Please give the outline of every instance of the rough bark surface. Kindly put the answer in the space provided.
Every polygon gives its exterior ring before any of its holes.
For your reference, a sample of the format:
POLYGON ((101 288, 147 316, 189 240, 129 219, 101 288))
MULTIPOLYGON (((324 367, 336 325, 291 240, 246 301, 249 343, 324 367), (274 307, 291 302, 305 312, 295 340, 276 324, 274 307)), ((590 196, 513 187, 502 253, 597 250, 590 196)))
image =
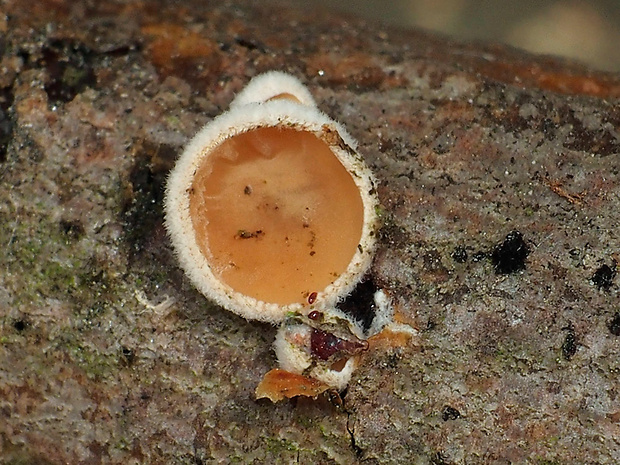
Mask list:
POLYGON ((620 248, 620 78, 554 59, 530 56, 504 47, 462 44, 412 31, 392 30, 358 20, 246 1, 228 2, 5 0, 0 7, 0 262, 0 462, 12 464, 184 463, 443 464, 512 463, 617 463, 620 459, 620 406, 619 401, 620 301, 616 265, 620 248), (163 181, 183 145, 200 127, 222 111, 250 77, 270 69, 286 69, 306 82, 322 110, 347 126, 379 180, 384 226, 371 278, 392 295, 401 316, 421 330, 419 336, 403 346, 386 344, 367 352, 342 402, 330 396, 277 403, 252 398, 260 377, 274 366, 272 326, 245 321, 211 304, 192 287, 177 267, 162 225, 163 181))

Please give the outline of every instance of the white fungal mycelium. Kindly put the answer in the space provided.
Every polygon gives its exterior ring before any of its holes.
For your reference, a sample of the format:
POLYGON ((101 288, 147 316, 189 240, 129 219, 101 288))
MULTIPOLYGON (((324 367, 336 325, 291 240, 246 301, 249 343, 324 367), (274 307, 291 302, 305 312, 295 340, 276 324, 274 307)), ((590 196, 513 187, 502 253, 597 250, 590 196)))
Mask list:
POLYGON ((373 256, 377 226, 375 180, 356 148, 356 143, 343 127, 318 110, 308 89, 295 77, 279 72, 269 72, 253 79, 234 99, 229 110, 210 122, 189 142, 169 177, 165 199, 166 226, 180 264, 194 285, 206 296, 227 309, 243 317, 281 325, 275 344, 276 353, 283 369, 317 379, 332 387, 343 388, 349 380, 365 338, 359 324, 336 308, 336 304, 350 293, 368 269, 373 256), (321 353, 321 344, 344 348, 321 353))

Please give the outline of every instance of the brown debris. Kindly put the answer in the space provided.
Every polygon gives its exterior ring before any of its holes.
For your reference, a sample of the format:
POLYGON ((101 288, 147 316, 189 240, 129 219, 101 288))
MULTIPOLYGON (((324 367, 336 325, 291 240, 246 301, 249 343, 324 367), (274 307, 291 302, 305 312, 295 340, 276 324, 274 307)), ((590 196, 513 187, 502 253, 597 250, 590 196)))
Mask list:
POLYGON ((263 378, 256 388, 255 395, 257 399, 266 398, 270 399, 274 403, 282 400, 286 398, 291 398, 299 396, 308 397, 316 397, 331 388, 326 385, 314 379, 309 378, 302 375, 291 373, 287 371, 279 369, 271 369, 263 378))
POLYGON ((404 347, 411 342, 411 335, 404 332, 394 331, 388 328, 383 330, 377 334, 368 339, 369 347, 369 351, 382 350, 392 347, 404 347))
POLYGON ((570 203, 580 205, 585 201, 585 198, 588 192, 585 190, 579 193, 571 193, 566 190, 563 183, 559 180, 553 180, 546 176, 542 178, 543 183, 547 185, 551 190, 559 196, 565 199, 570 203))

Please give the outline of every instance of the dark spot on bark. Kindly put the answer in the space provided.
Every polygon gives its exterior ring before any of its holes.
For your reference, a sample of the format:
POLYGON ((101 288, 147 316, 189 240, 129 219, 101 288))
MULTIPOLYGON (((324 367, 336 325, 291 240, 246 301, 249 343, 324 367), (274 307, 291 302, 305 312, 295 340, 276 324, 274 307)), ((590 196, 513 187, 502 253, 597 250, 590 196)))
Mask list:
POLYGON ((511 231, 503 241, 494 248, 491 255, 491 259, 497 274, 510 274, 525 269, 525 261, 530 252, 528 247, 523 238, 522 234, 518 231, 511 231))
POLYGON ((402 359, 402 351, 398 348, 397 348, 387 354, 387 356, 385 364, 386 367, 392 369, 397 369, 402 359))
POLYGON ((616 274, 616 266, 615 264, 611 266, 604 264, 596 270, 591 279, 592 283, 599 289, 608 290, 611 286, 614 278, 616 274))
POLYGON ((582 254, 581 250, 577 248, 572 248, 574 249, 569 250, 569 255, 571 258, 571 259, 576 261, 581 260, 582 256, 582 254))
POLYGON ((347 412, 347 422, 346 427, 350 437, 351 447, 355 454, 358 460, 362 458, 364 453, 363 449, 358 445, 357 445, 355 437, 355 432, 354 428, 350 426, 350 413, 347 412))
POLYGON ((131 366, 133 363, 135 359, 135 352, 131 349, 125 346, 121 346, 121 354, 122 356, 121 361, 123 365, 127 366, 131 366))
POLYGON ((458 419, 461 415, 459 411, 456 409, 450 406, 446 405, 442 410, 442 417, 443 421, 454 420, 458 419))
POLYGON ((456 263, 464 263, 466 262, 468 258, 468 254, 464 246, 457 246, 452 253, 451 256, 456 263))
POLYGON ((478 251, 473 254, 472 259, 473 262, 479 262, 483 260, 487 257, 487 254, 485 252, 481 251, 478 251))
POLYGON ((378 144, 378 148, 381 153, 384 153, 394 148, 394 143, 392 140, 381 137, 379 140, 378 144))
POLYGON ((620 312, 616 312, 613 318, 608 322, 608 326, 609 330, 612 334, 616 336, 620 336, 620 312))
POLYGON ((433 455, 431 456, 430 460, 432 465, 450 465, 451 463, 445 456, 443 452, 439 451, 438 451, 433 455))
POLYGON ((556 132, 559 126, 549 118, 544 118, 540 126, 541 130, 549 141, 553 141, 556 136, 556 132))
POLYGON ((83 226, 80 221, 64 220, 60 220, 60 227, 63 233, 70 239, 78 239, 85 234, 85 230, 83 226))
POLYGON ((366 331, 370 328, 376 312, 376 307, 374 299, 374 294, 378 289, 373 280, 369 278, 360 282, 349 296, 343 301, 338 303, 337 307, 345 313, 351 316, 361 323, 363 330, 366 331))
POLYGON ((236 44, 247 49, 251 51, 257 50, 265 54, 267 50, 265 46, 254 38, 236 37, 234 40, 236 44))
POLYGON ((28 324, 27 322, 21 319, 13 322, 13 326, 16 331, 21 332, 25 330, 27 328, 28 324))
POLYGON ((13 134, 14 123, 12 119, 9 115, 9 109, 13 102, 13 94, 9 88, 4 89, 0 89, 0 163, 6 161, 8 147, 11 140, 12 132, 13 134))
POLYGON ((565 360, 570 360, 575 354, 577 350, 577 341, 572 323, 568 325, 568 326, 562 329, 567 331, 564 341, 562 345, 562 354, 565 360))
POLYGON ((156 144, 146 141, 135 157, 135 162, 129 174, 128 184, 124 190, 122 217, 125 225, 126 239, 130 246, 130 258, 145 252, 156 238, 163 236, 163 202, 166 178, 176 156, 177 151, 175 147, 163 144, 156 144))
POLYGON ((94 53, 82 43, 65 39, 51 41, 43 50, 40 65, 44 66, 48 74, 48 81, 45 85, 45 89, 51 101, 60 102, 69 102, 77 95, 89 87, 94 88, 96 84, 96 77, 92 65, 94 53))

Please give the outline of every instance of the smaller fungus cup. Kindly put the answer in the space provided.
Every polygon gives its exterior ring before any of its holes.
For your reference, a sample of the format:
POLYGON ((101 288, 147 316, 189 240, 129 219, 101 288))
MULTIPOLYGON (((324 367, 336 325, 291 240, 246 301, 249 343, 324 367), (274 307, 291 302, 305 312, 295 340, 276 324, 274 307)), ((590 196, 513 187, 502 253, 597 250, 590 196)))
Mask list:
POLYGON ((356 143, 340 125, 318 110, 308 90, 295 77, 279 72, 270 72, 252 80, 231 104, 231 109, 205 126, 188 144, 169 177, 165 200, 166 226, 180 263, 194 285, 205 295, 225 308, 246 318, 275 323, 282 322, 290 312, 305 315, 316 309, 328 312, 351 291, 367 270, 372 259, 377 225, 375 180, 356 149, 356 143))

